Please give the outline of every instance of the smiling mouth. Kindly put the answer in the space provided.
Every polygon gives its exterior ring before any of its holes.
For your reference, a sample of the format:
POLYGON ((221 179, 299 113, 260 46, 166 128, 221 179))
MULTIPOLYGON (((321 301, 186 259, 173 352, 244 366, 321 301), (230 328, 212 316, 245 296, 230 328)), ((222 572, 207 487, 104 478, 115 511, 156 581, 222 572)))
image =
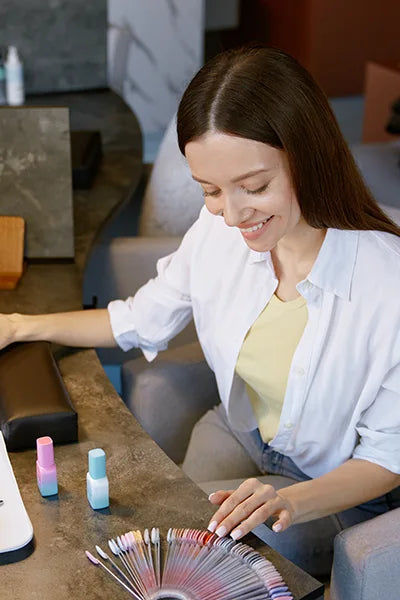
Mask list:
POLYGON ((247 228, 240 228, 240 231, 243 233, 249 233, 254 232, 260 229, 271 219, 273 215, 272 216, 251 227, 247 228))

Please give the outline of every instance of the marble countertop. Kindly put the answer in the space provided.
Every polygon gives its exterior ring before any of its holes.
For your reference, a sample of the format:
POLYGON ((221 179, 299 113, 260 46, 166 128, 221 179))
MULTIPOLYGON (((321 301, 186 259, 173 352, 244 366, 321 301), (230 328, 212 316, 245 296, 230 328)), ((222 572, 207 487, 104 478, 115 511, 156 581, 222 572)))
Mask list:
POLYGON ((71 130, 95 130, 101 133, 103 154, 99 169, 91 188, 87 190, 73 190, 74 215, 75 262, 81 274, 89 250, 101 226, 115 208, 128 200, 139 182, 142 171, 142 137, 138 120, 132 111, 118 95, 110 90, 98 90, 94 91, 29 96, 26 101, 27 106, 69 106, 71 130))

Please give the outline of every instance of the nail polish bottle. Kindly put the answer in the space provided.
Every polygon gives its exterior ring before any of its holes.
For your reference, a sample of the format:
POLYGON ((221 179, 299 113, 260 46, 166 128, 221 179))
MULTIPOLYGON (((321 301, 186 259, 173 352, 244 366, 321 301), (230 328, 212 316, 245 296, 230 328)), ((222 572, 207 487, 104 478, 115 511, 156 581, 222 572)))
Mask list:
POLYGON ((92 508, 96 510, 105 508, 109 506, 109 484, 106 472, 106 456, 104 450, 97 448, 89 451, 88 458, 89 470, 87 474, 87 494, 88 500, 92 508))
POLYGON ((54 452, 53 441, 51 437, 45 436, 36 439, 37 453, 36 469, 37 477, 37 481, 40 493, 44 497, 57 494, 58 492, 57 474, 56 467, 54 460, 54 452))

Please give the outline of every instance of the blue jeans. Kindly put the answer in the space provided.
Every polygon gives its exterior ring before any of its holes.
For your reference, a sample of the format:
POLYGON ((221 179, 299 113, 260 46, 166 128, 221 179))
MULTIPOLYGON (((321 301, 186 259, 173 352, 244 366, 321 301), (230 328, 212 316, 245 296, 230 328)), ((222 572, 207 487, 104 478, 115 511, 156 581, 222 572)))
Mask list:
MULTIPOLYGON (((277 475, 289 477, 298 481, 303 481, 311 479, 296 466, 292 459, 276 451, 262 440, 258 429, 248 432, 235 432, 236 436, 241 443, 245 445, 247 451, 259 469, 261 474, 277 475)), ((351 525, 384 513, 391 509, 400 507, 400 487, 399 487, 386 494, 378 497, 356 507, 342 512, 337 515, 343 522, 345 528, 351 525), (364 514, 366 518, 362 518, 364 514)))

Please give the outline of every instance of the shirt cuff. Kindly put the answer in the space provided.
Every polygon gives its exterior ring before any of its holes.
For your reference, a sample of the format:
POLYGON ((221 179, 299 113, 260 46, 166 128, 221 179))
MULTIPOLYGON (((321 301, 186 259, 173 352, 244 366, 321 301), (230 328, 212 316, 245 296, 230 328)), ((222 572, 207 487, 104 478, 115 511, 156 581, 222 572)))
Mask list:
POLYGON ((138 347, 138 336, 135 330, 135 325, 132 319, 132 314, 125 301, 119 300, 114 300, 108 304, 107 308, 109 314, 112 332, 115 339, 119 346, 125 351, 127 351, 134 347, 138 347))
POLYGON ((146 358, 149 362, 153 361, 156 357, 160 348, 156 348, 142 342, 135 329, 135 324, 133 319, 132 312, 129 308, 127 301, 119 300, 114 300, 107 305, 113 335, 118 345, 123 351, 127 351, 133 348, 140 348, 146 358))

